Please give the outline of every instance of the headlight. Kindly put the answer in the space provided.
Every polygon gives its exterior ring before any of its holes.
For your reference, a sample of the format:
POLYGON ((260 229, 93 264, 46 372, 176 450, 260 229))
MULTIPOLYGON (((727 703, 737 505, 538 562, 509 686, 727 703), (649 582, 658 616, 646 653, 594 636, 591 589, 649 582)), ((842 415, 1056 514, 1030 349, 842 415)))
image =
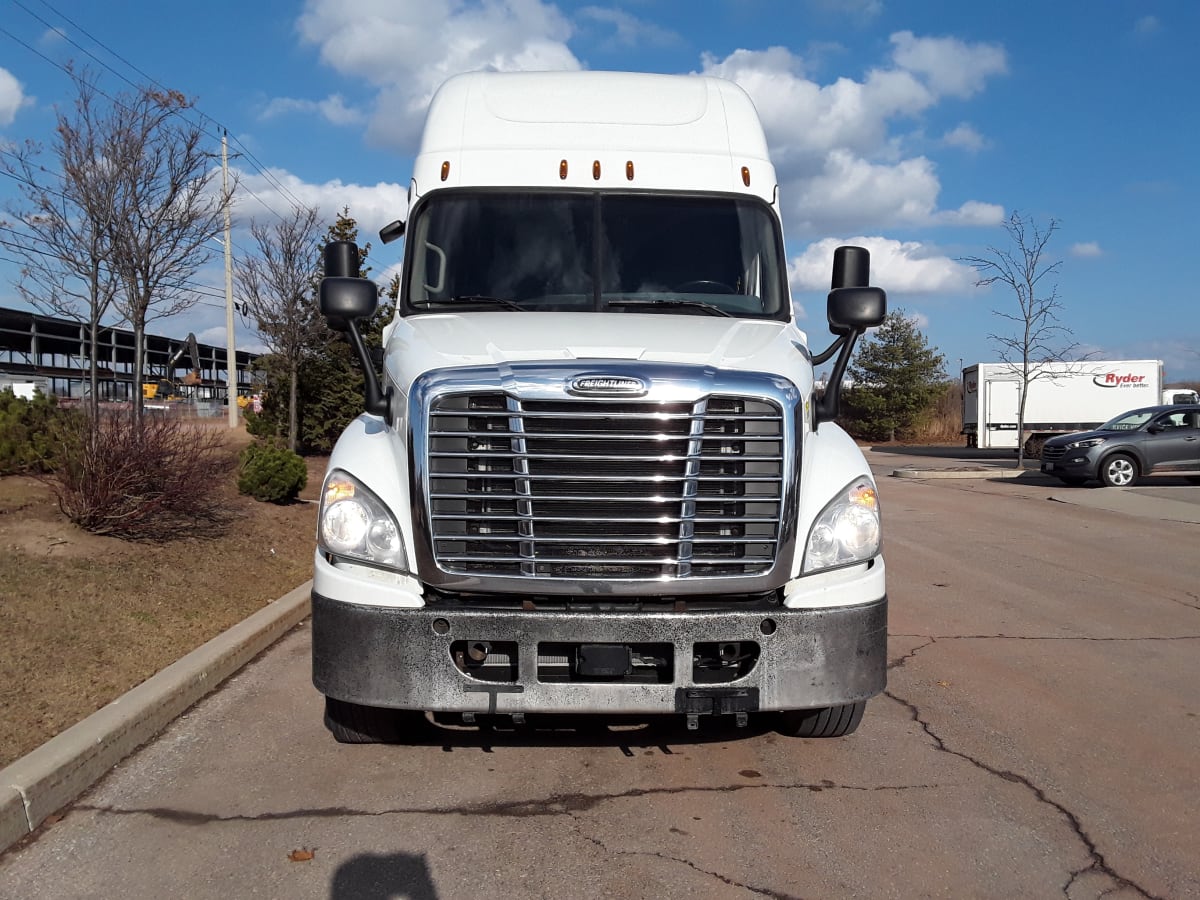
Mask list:
POLYGON ((869 479, 862 477, 849 484, 822 512, 810 530, 803 565, 803 572, 807 573, 869 560, 879 553, 881 534, 878 497, 875 486, 869 479))
POLYGON ((395 519, 385 505, 356 479, 341 470, 334 470, 327 476, 324 486, 318 522, 318 544, 320 548, 336 556, 360 560, 377 565, 397 569, 407 569, 407 561, 399 528, 395 519))
POLYGON ((1069 443, 1066 445, 1066 449, 1070 450, 1094 447, 1104 443, 1105 438, 1092 438, 1090 439, 1082 440, 1069 443))

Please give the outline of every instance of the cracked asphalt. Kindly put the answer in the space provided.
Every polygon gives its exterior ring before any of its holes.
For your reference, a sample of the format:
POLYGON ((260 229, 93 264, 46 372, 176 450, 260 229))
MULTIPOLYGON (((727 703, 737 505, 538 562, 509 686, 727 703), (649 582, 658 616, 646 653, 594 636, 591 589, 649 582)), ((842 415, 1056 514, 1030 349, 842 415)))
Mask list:
POLYGON ((680 723, 547 719, 517 730, 441 729, 409 746, 348 747, 335 744, 321 726, 321 700, 309 684, 309 632, 303 625, 113 772, 59 819, 0 858, 0 897, 377 898, 579 897, 800 898, 857 897, 1199 897, 1200 655, 1200 526, 1050 501, 1057 488, 1023 479, 919 481, 880 478, 891 599, 889 684, 851 738, 829 741, 787 739, 755 719, 746 730, 707 727, 691 734, 680 723))

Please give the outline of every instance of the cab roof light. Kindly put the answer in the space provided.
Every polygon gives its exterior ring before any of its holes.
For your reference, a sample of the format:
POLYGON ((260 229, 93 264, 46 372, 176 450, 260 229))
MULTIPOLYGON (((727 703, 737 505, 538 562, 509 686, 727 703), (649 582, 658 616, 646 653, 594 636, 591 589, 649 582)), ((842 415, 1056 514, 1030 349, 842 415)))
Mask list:
POLYGON ((634 165, 632 160, 626 162, 626 166, 625 169, 626 173, 626 177, 628 181, 634 181, 634 165))
POLYGON ((442 163, 440 175, 443 182, 447 180, 449 175, 450 169, 450 162, 447 160, 442 163))
POLYGON ((600 180, 601 174, 601 165, 598 159, 593 162, 592 172, 594 180, 600 180))
POLYGON ((568 163, 566 159, 560 160, 559 171, 559 176, 561 180, 565 180, 568 175, 568 163))
POLYGON ((744 165, 741 169, 741 175, 743 183, 747 187, 749 187, 751 183, 751 177, 749 168, 744 165))

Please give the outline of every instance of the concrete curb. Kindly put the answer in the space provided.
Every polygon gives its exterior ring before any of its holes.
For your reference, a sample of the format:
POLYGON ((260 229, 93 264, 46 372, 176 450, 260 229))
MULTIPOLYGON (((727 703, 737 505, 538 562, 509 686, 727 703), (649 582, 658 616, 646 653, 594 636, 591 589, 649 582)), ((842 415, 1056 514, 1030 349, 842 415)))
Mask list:
POLYGON ((994 467, 960 467, 936 469, 921 469, 907 467, 893 470, 892 477, 920 479, 988 478, 1001 478, 1008 479, 1020 477, 1029 473, 1038 474, 1034 470, 994 467))
POLYGON ((0 853, 31 833, 53 813, 76 799, 103 775, 310 614, 311 580, 271 603, 7 767, 0 771, 0 853))

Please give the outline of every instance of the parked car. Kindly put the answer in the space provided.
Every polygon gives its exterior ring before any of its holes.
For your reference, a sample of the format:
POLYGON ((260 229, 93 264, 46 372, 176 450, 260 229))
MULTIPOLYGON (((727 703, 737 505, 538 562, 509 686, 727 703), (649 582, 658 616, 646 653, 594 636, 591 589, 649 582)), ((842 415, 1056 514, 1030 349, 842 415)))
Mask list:
POLYGON ((1080 485, 1090 480, 1098 480, 1107 487, 1129 487, 1145 476, 1156 475, 1185 476, 1192 484, 1200 484, 1200 404, 1176 404, 1139 408, 1122 414, 1091 431, 1058 436, 1047 440, 1043 449, 1041 470, 1069 484, 1080 485))

